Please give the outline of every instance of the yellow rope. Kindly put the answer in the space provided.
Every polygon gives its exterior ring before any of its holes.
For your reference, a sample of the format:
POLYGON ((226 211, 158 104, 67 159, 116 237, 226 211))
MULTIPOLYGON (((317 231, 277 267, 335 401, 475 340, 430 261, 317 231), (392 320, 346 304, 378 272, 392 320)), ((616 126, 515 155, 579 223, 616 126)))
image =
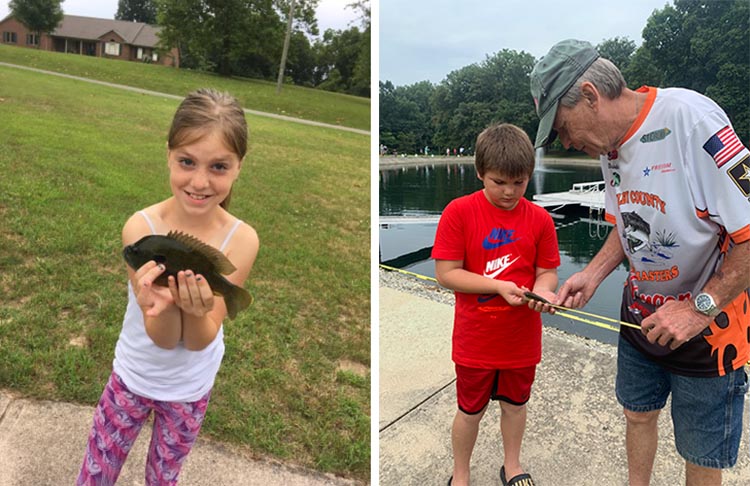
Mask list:
MULTIPOLYGON (((591 320, 572 314, 560 311, 558 311, 554 314, 556 315, 589 324, 598 327, 618 332, 620 328, 605 323, 591 320)), ((640 329, 639 327, 628 323, 629 327, 640 329)))
MULTIPOLYGON (((587 319, 570 313, 573 312, 606 321, 617 323, 624 326, 640 329, 640 326, 611 318, 578 310, 552 304, 548 304, 556 309, 561 309, 556 312, 556 315, 589 324, 598 327, 618 332, 619 328, 608 324, 587 319)), ((431 281, 437 283, 437 279, 405 270, 380 264, 379 267, 389 271, 393 271, 407 275, 424 280, 431 281)))
POLYGON ((388 265, 379 264, 380 268, 382 268, 386 270, 393 271, 411 276, 424 280, 431 281, 437 283, 437 280, 434 278, 422 275, 393 267, 387 266, 388 265))

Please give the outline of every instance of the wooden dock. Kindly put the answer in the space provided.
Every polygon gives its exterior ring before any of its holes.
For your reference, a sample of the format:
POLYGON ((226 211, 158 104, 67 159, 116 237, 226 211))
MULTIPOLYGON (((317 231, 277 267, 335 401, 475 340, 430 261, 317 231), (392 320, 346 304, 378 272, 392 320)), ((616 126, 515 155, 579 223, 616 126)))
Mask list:
POLYGON ((379 216, 379 223, 382 227, 384 225, 401 224, 437 224, 440 218, 440 215, 426 215, 422 216, 379 216))
POLYGON ((572 205, 576 205, 590 209, 601 210, 605 209, 605 197, 604 195, 605 185, 604 181, 591 182, 574 184, 571 190, 563 192, 552 193, 533 195, 533 202, 551 211, 572 205))

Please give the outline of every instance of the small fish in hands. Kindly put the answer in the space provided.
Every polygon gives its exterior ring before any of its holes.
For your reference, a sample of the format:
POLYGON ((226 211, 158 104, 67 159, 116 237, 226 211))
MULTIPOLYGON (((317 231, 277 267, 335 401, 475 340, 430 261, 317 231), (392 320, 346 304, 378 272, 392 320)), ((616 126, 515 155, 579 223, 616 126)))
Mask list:
POLYGON ((525 291, 523 296, 530 300, 534 300, 539 301, 545 304, 552 304, 548 300, 530 291, 525 291))
POLYGON ((128 265, 135 270, 152 260, 165 266, 165 271, 153 283, 162 286, 168 286, 168 276, 176 277, 179 271, 191 270, 197 275, 201 275, 205 278, 215 295, 220 295, 224 297, 229 318, 234 319, 238 312, 248 307, 252 302, 252 296, 243 288, 233 284, 223 276, 233 273, 236 269, 223 253, 192 236, 178 231, 172 231, 165 235, 149 235, 142 238, 134 244, 126 246, 123 250, 123 256, 128 265))

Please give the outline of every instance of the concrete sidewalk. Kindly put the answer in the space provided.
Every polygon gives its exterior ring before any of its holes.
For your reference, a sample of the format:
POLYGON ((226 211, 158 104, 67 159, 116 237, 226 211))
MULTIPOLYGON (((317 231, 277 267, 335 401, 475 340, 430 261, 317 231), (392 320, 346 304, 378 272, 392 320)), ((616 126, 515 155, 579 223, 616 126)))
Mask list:
MULTIPOLYGON (((380 286, 380 435, 380 486, 445 485, 452 471, 452 458, 450 446, 450 427, 456 409, 453 365, 450 355, 453 307, 380 286)), ((616 348, 545 328, 543 339, 544 349, 528 409, 528 419, 521 459, 526 469, 540 486, 627 485, 627 466, 625 454, 625 427, 621 409, 614 396, 616 348)), ((499 430, 499 406, 494 402, 483 419, 472 461, 472 482, 474 486, 498 485, 502 454, 499 430)), ((660 438, 651 486, 673 486, 684 484, 684 462, 674 449, 671 419, 668 406, 660 416, 660 438)), ((748 446, 748 409, 746 400, 744 432, 737 465, 723 474, 723 486, 747 486, 750 482, 750 452, 748 446)))
MULTIPOLYGON (((74 484, 82 461, 93 416, 93 408, 65 403, 14 399, 10 394, 0 391, 0 486, 65 486, 74 484)), ((253 459, 226 446, 203 439, 200 437, 187 459, 180 477, 180 484, 194 486, 280 485, 300 486, 353 485, 358 483, 300 468, 291 467, 275 462, 253 459)), ((143 485, 146 453, 150 436, 150 426, 146 424, 130 453, 117 485, 143 485)))

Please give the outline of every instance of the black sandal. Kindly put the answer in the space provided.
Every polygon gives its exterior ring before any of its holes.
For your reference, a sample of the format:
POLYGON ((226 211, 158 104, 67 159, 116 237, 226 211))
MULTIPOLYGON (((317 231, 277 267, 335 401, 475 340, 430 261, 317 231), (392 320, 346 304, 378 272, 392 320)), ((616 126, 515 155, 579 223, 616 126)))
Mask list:
POLYGON ((500 476, 503 486, 535 486, 535 484, 530 475, 531 474, 523 473, 515 476, 508 481, 506 478, 505 473, 504 466, 502 466, 500 472, 500 476))

